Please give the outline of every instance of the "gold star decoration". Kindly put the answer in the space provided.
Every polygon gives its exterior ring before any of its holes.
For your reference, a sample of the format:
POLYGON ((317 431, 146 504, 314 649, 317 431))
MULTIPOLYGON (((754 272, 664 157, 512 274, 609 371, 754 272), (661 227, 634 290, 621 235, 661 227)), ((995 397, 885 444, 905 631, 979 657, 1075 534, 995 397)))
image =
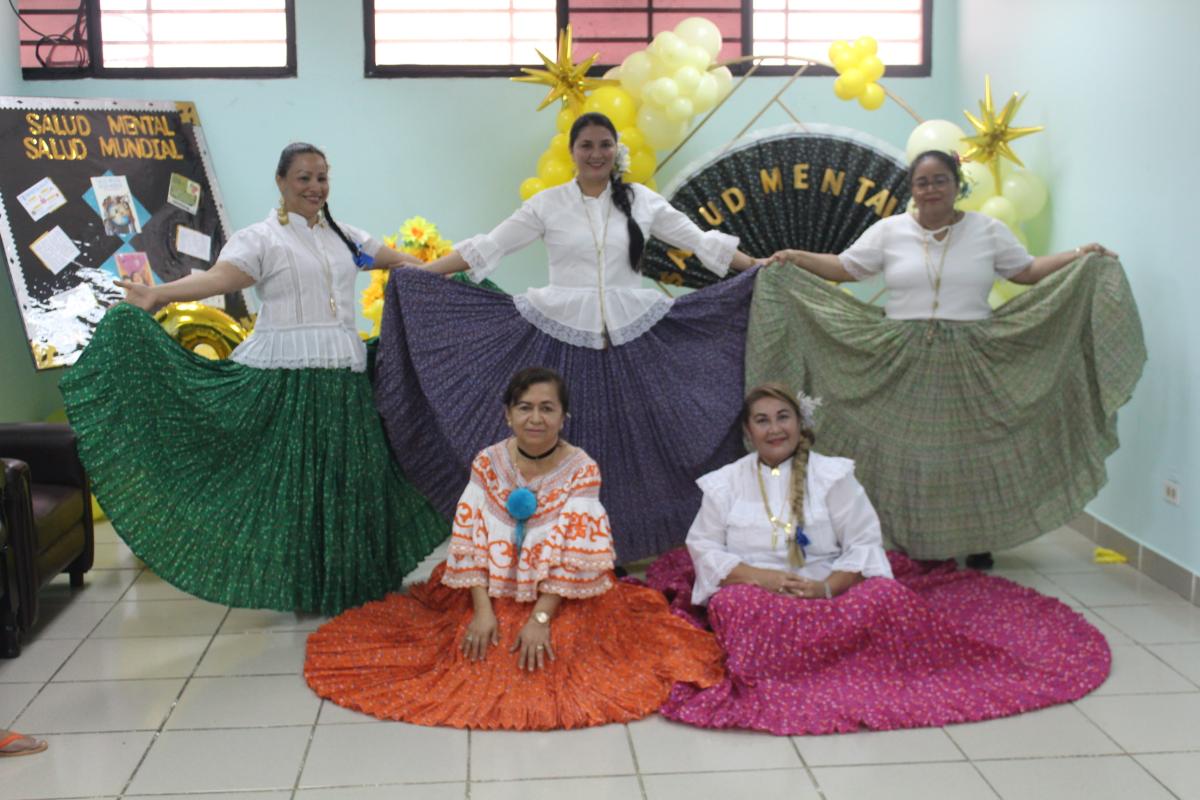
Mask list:
POLYGON ((976 135, 963 138, 970 146, 963 156, 964 160, 978 162, 989 166, 998 190, 1001 183, 999 173, 999 158, 1003 157, 1022 167, 1024 165, 1009 145, 1011 141, 1043 130, 1045 126, 1013 127, 1011 124, 1024 99, 1015 92, 998 114, 993 103, 989 76, 985 76, 985 98, 979 102, 981 119, 964 110, 964 114, 976 131, 976 135))
POLYGON ((538 49, 537 53, 545 65, 545 69, 521 68, 526 77, 513 77, 512 81, 545 84, 551 88, 537 110, 542 110, 559 98, 575 112, 583 105, 586 92, 600 86, 614 84, 618 81, 588 78, 586 74, 600 54, 596 53, 577 65, 572 62, 572 42, 571 25, 559 32, 557 61, 552 61, 538 49))

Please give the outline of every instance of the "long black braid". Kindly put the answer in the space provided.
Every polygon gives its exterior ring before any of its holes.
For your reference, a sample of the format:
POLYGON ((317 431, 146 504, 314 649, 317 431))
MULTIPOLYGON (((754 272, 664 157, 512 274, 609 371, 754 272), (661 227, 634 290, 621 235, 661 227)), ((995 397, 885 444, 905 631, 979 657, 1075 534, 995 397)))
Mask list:
MULTIPOLYGON (((328 160, 324 152, 314 145, 302 142, 295 142, 286 146, 281 153, 277 166, 276 174, 280 179, 285 178, 292 163, 297 156, 308 154, 313 154, 318 156, 328 164, 328 160)), ((347 236, 333 218, 330 211, 328 201, 326 201, 322 209, 325 219, 333 230, 349 249, 352 256, 357 259, 361 248, 347 236)))
MULTIPOLYGON (((642 272, 642 257, 645 245, 645 238, 643 232, 633 216, 632 207, 634 196, 633 190, 623 181, 619 172, 614 170, 611 179, 611 192, 613 204, 626 216, 629 239, 629 254, 630 264, 635 272, 642 272)), ((608 130, 617 141, 618 134, 614 125, 606 115, 595 112, 589 112, 578 117, 572 125, 569 135, 569 147, 572 149, 580 132, 588 126, 599 126, 608 130)))

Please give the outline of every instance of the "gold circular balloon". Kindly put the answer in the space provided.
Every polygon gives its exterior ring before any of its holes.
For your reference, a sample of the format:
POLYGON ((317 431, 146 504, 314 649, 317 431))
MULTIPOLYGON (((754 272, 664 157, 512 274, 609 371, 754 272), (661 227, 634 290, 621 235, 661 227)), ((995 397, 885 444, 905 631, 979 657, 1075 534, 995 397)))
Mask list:
POLYGON ((155 319, 171 337, 186 349, 208 358, 216 360, 227 358, 236 347, 247 338, 249 330, 223 311, 197 302, 170 303, 155 314, 155 319))

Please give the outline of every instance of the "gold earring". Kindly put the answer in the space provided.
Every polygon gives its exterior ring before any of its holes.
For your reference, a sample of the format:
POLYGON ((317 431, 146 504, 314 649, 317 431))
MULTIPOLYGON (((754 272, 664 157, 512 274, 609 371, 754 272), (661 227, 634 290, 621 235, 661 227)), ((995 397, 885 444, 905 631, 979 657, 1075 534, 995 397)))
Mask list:
POLYGON ((279 205, 276 211, 278 221, 280 225, 287 225, 289 222, 289 216, 286 207, 286 201, 281 193, 279 205))

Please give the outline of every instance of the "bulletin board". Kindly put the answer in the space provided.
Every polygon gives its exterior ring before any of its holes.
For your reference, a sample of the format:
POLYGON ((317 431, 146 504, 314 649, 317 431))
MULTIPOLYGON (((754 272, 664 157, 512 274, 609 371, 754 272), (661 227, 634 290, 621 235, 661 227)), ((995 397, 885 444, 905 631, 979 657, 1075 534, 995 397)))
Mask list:
MULTIPOLYGON (((124 297, 116 279, 153 284, 168 282, 211 267, 231 231, 196 110, 189 102, 17 97, 0 97, 0 238, 32 358, 38 370, 68 366, 76 361, 106 309, 124 297)), ((204 300, 239 318, 247 316, 246 300, 240 292, 204 300)))

